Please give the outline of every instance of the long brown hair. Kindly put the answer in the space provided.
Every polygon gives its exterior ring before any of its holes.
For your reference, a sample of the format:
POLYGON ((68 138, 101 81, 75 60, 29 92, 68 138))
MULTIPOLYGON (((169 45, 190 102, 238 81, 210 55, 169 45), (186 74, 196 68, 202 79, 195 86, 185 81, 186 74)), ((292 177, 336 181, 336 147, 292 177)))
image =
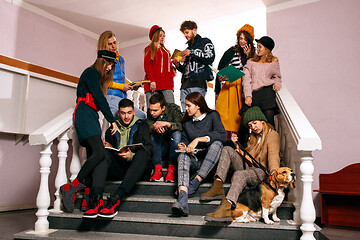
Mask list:
MULTIPOLYGON (((186 100, 190 101, 192 103, 200 108, 200 112, 203 114, 204 113, 208 113, 213 111, 215 110, 210 109, 207 104, 205 99, 201 93, 199 92, 191 92, 186 96, 186 100)), ((183 118, 183 122, 190 118, 187 112, 186 110, 183 118)))
MULTIPOLYGON (((151 58, 152 62, 154 60, 159 47, 159 44, 161 48, 162 46, 170 55, 170 51, 163 45, 165 44, 160 44, 159 41, 160 36, 160 32, 163 32, 165 35, 165 31, 163 29, 159 29, 161 30, 156 31, 153 35, 151 42, 148 46, 149 46, 150 56, 151 54, 151 58)), ((147 53, 148 52, 144 53, 147 54, 147 53)))
POLYGON ((250 134, 250 138, 248 142, 248 147, 245 149, 249 152, 252 152, 253 157, 256 159, 260 152, 263 147, 266 137, 269 132, 274 130, 274 128, 271 124, 264 122, 266 121, 262 121, 261 120, 263 129, 261 134, 256 134, 252 132, 250 134), (260 142, 259 140, 260 138, 260 142))
POLYGON ((245 65, 247 60, 247 58, 251 58, 254 57, 255 53, 255 48, 253 42, 252 36, 246 31, 239 31, 236 36, 237 36, 235 48, 235 51, 238 52, 239 55, 241 60, 242 65, 245 65), (240 45, 239 43, 239 39, 241 34, 244 34, 245 38, 247 42, 248 45, 249 43, 251 48, 250 52, 250 56, 247 56, 243 49, 240 45))
POLYGON ((107 73, 106 72, 106 68, 111 64, 113 64, 114 63, 109 63, 108 61, 103 58, 97 58, 94 63, 94 64, 90 66, 93 67, 99 72, 100 76, 100 85, 103 92, 106 97, 107 93, 107 90, 109 86, 113 79, 114 69, 115 69, 113 65, 112 70, 107 73))

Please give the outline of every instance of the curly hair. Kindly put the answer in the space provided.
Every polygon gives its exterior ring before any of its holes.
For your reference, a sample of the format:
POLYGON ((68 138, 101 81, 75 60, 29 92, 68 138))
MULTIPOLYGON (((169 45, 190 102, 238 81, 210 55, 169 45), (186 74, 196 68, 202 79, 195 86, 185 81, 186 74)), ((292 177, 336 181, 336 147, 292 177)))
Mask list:
POLYGON ((186 21, 185 21, 181 24, 180 29, 181 32, 183 32, 186 30, 184 29, 194 30, 192 29, 197 29, 197 24, 193 21, 188 20, 186 21))

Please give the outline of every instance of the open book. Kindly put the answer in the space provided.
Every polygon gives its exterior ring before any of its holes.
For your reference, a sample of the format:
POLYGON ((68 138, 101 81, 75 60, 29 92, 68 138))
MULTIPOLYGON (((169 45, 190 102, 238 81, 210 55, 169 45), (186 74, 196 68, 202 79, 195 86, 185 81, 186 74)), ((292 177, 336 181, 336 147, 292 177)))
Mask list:
POLYGON ((128 151, 129 148, 132 151, 140 148, 144 148, 143 144, 141 143, 136 143, 138 144, 133 144, 124 146, 119 149, 118 149, 111 147, 106 147, 105 145, 105 148, 119 153, 124 153, 128 151))
POLYGON ((139 80, 141 81, 137 81, 129 83, 129 85, 133 87, 137 87, 137 86, 142 84, 145 83, 149 83, 152 81, 148 80, 139 80))
POLYGON ((181 55, 181 51, 177 49, 175 49, 171 57, 171 59, 174 59, 178 61, 179 62, 181 62, 183 58, 181 55))
POLYGON ((226 77, 228 78, 227 81, 231 83, 237 80, 245 75, 242 71, 236 68, 232 65, 230 63, 230 65, 220 70, 220 71, 216 69, 210 65, 209 66, 217 75, 226 77))

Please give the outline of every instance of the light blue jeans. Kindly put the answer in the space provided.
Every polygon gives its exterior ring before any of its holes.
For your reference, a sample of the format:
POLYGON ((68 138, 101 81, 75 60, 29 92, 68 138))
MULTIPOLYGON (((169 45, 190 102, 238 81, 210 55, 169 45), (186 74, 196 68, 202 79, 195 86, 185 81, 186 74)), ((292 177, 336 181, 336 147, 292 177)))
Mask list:
MULTIPOLYGON (((110 107, 110 109, 113 115, 117 120, 118 117, 118 109, 119 111, 118 105, 120 101, 123 98, 113 95, 107 95, 107 101, 110 107)), ((140 108, 135 107, 135 116, 136 116, 141 119, 146 119, 146 113, 139 109, 140 108)))
POLYGON ((206 89, 198 87, 194 87, 192 88, 180 89, 180 97, 182 112, 185 113, 185 100, 187 95, 192 92, 200 92, 204 97, 205 99, 206 93, 206 89))

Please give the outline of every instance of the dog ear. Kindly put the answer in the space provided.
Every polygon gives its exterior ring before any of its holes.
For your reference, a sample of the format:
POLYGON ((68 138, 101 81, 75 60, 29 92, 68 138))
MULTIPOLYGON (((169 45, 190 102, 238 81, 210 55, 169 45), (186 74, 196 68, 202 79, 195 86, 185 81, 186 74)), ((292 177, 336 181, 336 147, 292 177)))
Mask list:
POLYGON ((290 182, 289 187, 293 189, 294 187, 295 189, 295 182, 293 181, 294 182, 290 182))

